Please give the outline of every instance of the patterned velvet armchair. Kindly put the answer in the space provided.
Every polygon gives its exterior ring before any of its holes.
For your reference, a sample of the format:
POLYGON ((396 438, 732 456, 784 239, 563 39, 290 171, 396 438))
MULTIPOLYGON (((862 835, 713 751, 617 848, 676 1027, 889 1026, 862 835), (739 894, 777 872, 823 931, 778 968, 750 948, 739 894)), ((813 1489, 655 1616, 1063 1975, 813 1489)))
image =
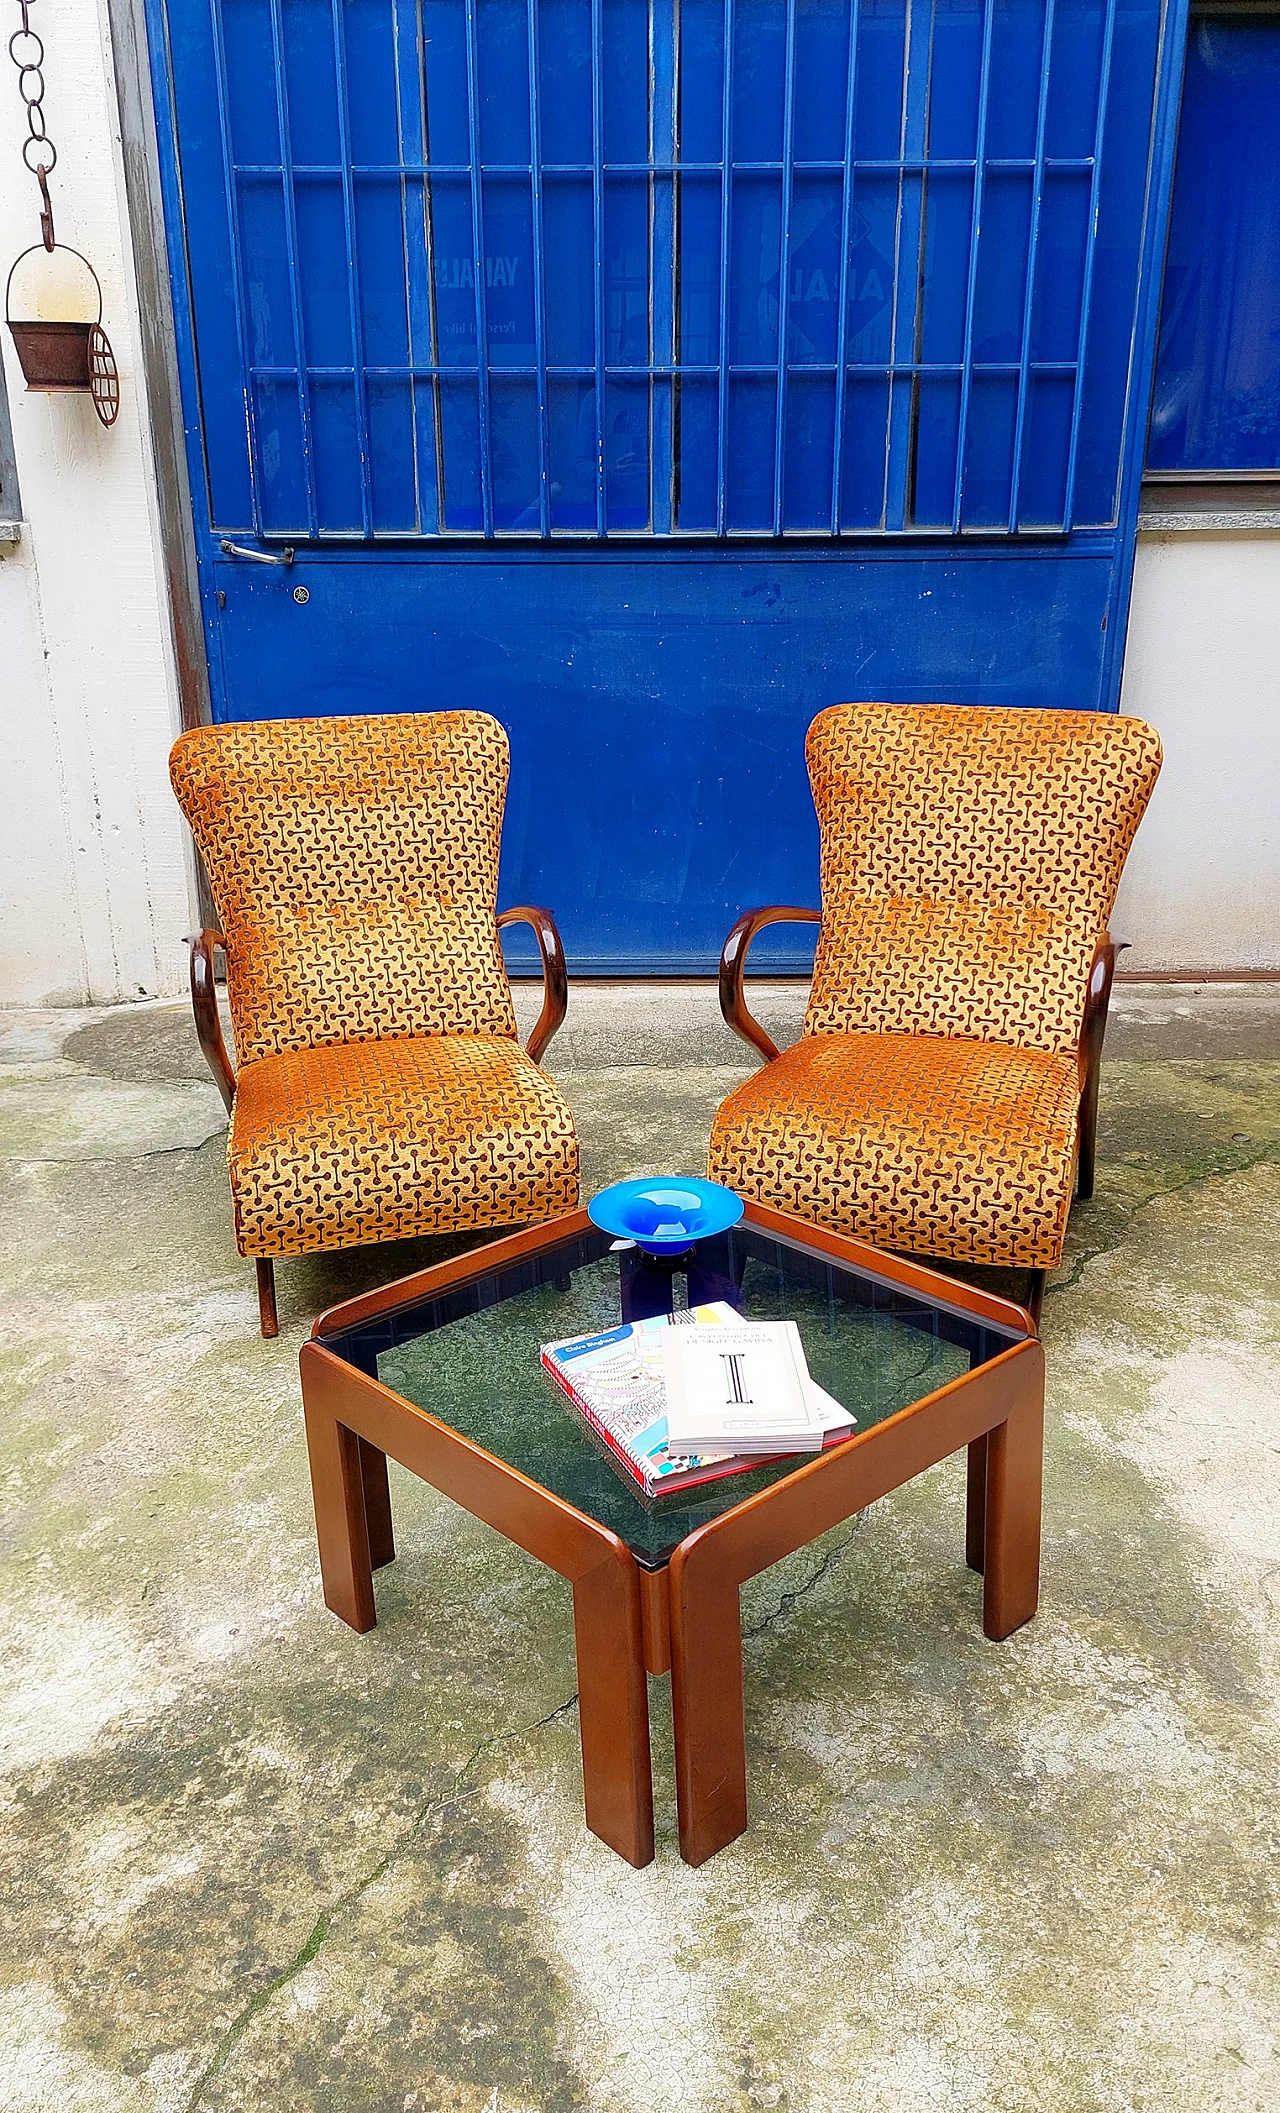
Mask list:
POLYGON ((199 1038, 230 1113, 228 1163, 238 1248, 256 1260, 262 1334, 277 1333, 273 1259, 405 1237, 544 1220, 576 1206, 579 1152, 569 1108, 537 1061, 565 1015, 567 988, 560 939, 547 911, 521 907, 496 916, 499 846, 510 756, 503 728, 482 713, 455 713, 265 722, 193 730, 171 752, 172 785, 201 851, 222 926, 192 941, 192 990, 199 1038), (498 928, 517 919, 533 925, 543 957, 544 1005, 526 1052, 520 1049, 498 928), (213 948, 224 948, 237 1069, 233 1071, 221 1034, 213 978, 213 948))
POLYGON ((1059 1263, 1073 1188, 1092 1194, 1099 1064, 1116 950, 1106 929, 1124 862, 1160 769, 1158 736, 1136 718, 1043 710, 864 704, 833 707, 813 721, 805 750, 821 835, 821 911, 772 907, 745 914, 725 943, 720 998, 726 1021, 766 1058, 765 1067, 724 1100, 715 1119, 708 1160, 711 1177, 839 1232, 919 1256, 1032 1271, 1029 1301, 1038 1314, 1045 1272, 1059 1263), (821 924, 802 1039, 781 1056, 744 1004, 743 971, 750 940, 765 924, 796 918, 821 924))

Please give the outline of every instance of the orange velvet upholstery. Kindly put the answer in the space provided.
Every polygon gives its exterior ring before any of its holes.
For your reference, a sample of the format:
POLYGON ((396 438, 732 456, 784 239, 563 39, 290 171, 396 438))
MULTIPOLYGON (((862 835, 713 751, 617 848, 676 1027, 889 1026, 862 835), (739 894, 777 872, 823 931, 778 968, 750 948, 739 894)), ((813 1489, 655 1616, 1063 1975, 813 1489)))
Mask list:
POLYGON ((485 1035, 346 1042, 259 1060, 238 1073, 228 1153, 238 1246, 244 1255, 278 1256, 384 1240, 543 1220, 577 1207, 578 1154, 571 1116, 555 1085, 512 1040, 485 1035))
POLYGON ((822 924, 805 1031, 872 1030, 933 1035, 962 1035, 1064 1053, 1077 1050, 1089 964, 1107 924, 1123 866, 1159 771, 1159 737, 1140 720, 1103 714, 973 707, 854 705, 826 710, 811 725, 805 750, 821 834, 822 924))
POLYGON ((509 762, 506 734, 487 714, 456 712, 244 724, 191 731, 174 744, 171 778, 205 863, 227 946, 227 978, 238 1069, 227 1152, 239 1251, 263 1259, 410 1236, 540 1221, 576 1206, 579 1156, 571 1115, 555 1084, 521 1049, 496 926, 498 857, 509 762))
POLYGON ((1059 1258, 1070 1196, 1079 1091, 1075 1059, 959 1038, 860 1033, 807 1035, 732 1094, 717 1116, 711 1155, 712 1177, 749 1196, 893 1251, 992 1265, 1048 1268, 1059 1258))
POLYGON ((1135 718, 1044 710, 867 704, 828 709, 810 727, 806 753, 821 835, 822 921, 803 1039, 726 1099, 715 1120, 708 1162, 713 1178, 839 1231, 920 1255, 1002 1266, 1049 1268, 1059 1261, 1072 1188, 1080 1082, 1077 1058, 1090 965, 1106 930, 1121 872, 1160 767, 1159 737, 1135 718))
POLYGON ((228 989, 238 1061, 244 1065, 270 1054, 381 1035, 516 1034, 515 1018, 495 925, 500 837, 509 770, 508 742, 502 727, 485 713, 448 713, 245 723, 196 730, 179 737, 171 756, 171 782, 201 851, 229 953, 228 989))

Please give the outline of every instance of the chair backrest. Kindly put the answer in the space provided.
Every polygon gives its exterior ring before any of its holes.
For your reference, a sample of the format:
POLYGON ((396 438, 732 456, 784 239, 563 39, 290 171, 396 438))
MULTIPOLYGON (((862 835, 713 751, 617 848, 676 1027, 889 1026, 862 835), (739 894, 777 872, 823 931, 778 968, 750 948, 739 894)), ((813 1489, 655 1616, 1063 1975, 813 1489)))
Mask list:
POLYGON ((509 764, 507 735, 493 718, 475 711, 240 723, 196 730, 179 737, 171 756, 171 782, 203 857, 228 950, 228 989, 239 1064, 306 1047, 382 1037, 481 1033, 515 1036, 516 1024, 496 926, 499 849, 509 764))
POLYGON ((825 710, 810 726, 806 752, 821 834, 822 923, 805 1032, 865 1030, 968 1037, 1062 1053, 1076 1049, 1092 954, 1108 923, 1123 865, 1160 769, 1161 751, 1156 732, 1137 718, 1049 709, 851 704, 825 710))

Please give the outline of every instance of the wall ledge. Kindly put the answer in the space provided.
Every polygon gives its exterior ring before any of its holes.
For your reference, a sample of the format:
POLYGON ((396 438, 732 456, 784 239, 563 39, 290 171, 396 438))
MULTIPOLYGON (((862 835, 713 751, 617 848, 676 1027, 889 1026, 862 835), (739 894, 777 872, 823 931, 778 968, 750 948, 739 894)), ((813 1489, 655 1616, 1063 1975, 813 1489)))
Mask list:
POLYGON ((1280 531, 1280 508, 1260 508, 1236 509, 1212 512, 1186 509, 1144 509, 1139 514, 1137 524, 1138 534, 1262 532, 1269 533, 1280 531))

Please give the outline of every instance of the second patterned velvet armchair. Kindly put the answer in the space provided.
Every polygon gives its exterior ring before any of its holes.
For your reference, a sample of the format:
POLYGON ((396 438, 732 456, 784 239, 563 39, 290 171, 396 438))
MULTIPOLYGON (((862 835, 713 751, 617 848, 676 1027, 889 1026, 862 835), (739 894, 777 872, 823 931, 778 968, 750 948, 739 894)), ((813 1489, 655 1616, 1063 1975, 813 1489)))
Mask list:
POLYGON ((1099 1062, 1116 951, 1107 927, 1123 865, 1160 769, 1157 734, 1136 718, 1049 710, 864 704, 831 708, 812 723, 806 753, 821 836, 821 911, 772 907, 746 914, 729 937, 720 972, 725 1019, 767 1062, 719 1107, 709 1149, 711 1178, 833 1230, 916 1256, 1030 1271, 1029 1302, 1037 1313, 1045 1272, 1059 1263, 1076 1174, 1082 1196, 1092 1194, 1099 1062), (745 1007, 742 972, 751 937, 766 924, 796 918, 821 924, 803 1037, 782 1055, 745 1007))
POLYGON ((192 991, 201 1043, 230 1113, 228 1163, 238 1251, 256 1259, 262 1333, 277 1333, 273 1260, 384 1240, 537 1222, 574 1208, 578 1197, 578 1148, 569 1107, 537 1061, 564 1016, 567 984, 558 934, 548 912, 523 907, 496 914, 499 848, 509 764, 507 737, 495 720, 476 711, 249 723, 196 730, 180 737, 171 755, 171 779, 204 861, 222 927, 192 941, 192 991), (526 1052, 520 1048, 498 927, 517 919, 533 924, 543 956, 545 1003, 526 1052), (236 1069, 224 1048, 213 981, 213 949, 225 948, 236 1069))

